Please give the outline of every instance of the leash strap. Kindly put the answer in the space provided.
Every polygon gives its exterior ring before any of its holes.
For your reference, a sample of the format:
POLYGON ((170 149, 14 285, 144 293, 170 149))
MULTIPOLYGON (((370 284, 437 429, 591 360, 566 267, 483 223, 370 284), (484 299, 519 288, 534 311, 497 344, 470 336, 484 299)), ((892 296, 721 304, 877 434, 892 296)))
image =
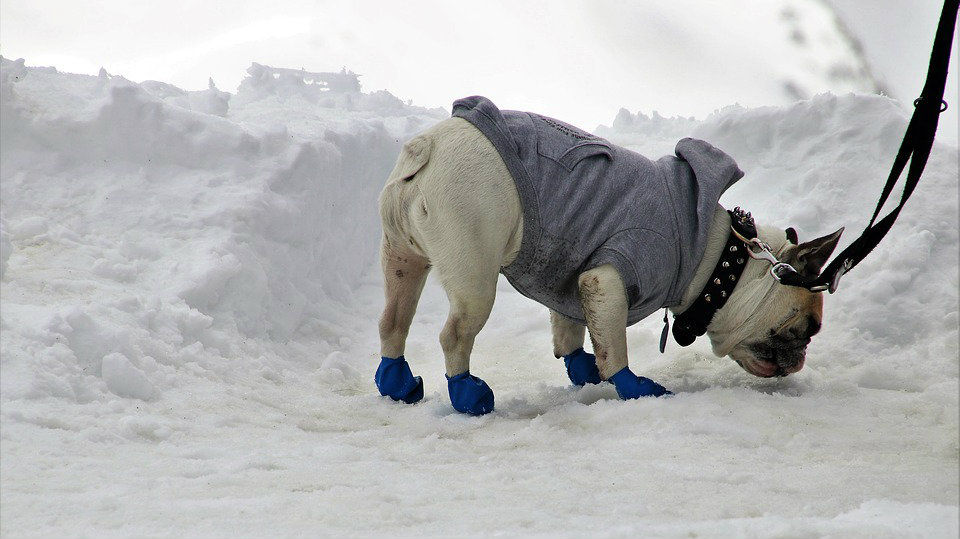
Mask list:
POLYGON ((855 266, 871 252, 890 229, 918 183, 931 151, 940 115, 948 107, 943 98, 947 76, 952 42, 960 0, 945 0, 934 43, 925 84, 920 97, 914 101, 915 109, 874 213, 868 225, 857 239, 839 254, 815 280, 801 285, 810 288, 828 289, 832 293, 836 291, 841 277, 855 266), (910 164, 899 205, 878 222, 877 218, 909 160, 910 164))

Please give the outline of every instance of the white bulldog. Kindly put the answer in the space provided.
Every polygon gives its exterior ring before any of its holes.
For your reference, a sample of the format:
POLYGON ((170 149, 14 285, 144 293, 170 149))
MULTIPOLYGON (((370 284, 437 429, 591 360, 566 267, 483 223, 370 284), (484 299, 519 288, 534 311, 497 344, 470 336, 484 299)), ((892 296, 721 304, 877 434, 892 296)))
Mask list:
MULTIPOLYGON (((499 274, 518 257, 524 237, 524 212, 515 180, 497 149, 478 127, 462 118, 449 118, 407 142, 378 200, 383 226, 382 253, 386 301, 379 325, 382 361, 375 378, 382 394, 407 402, 417 402, 423 395, 422 380, 413 376, 404 356, 406 338, 429 270, 435 268, 450 303, 449 317, 438 338, 444 354, 451 401, 457 410, 478 415, 493 410, 493 393, 485 382, 469 373, 471 350, 493 307, 499 274)), ((729 356, 751 374, 764 377, 788 375, 803 368, 807 343, 821 327, 823 296, 800 287, 782 285, 771 275, 769 262, 742 255, 743 271, 724 305, 714 313, 706 330, 716 356, 729 356)), ((622 398, 667 394, 660 385, 631 373, 628 367, 626 332, 629 299, 622 276, 612 264, 605 264, 581 272, 576 280, 585 326, 551 309, 554 356, 566 358, 573 383, 613 381, 622 398), (589 329, 595 357, 582 351, 585 329, 589 329)), ((816 275, 837 245, 841 231, 799 245, 794 231, 757 226, 758 236, 778 259, 802 273, 816 275)), ((704 253, 679 303, 669 307, 674 314, 682 314, 703 295, 727 245, 732 223, 730 214, 717 203, 710 225, 704 253)))

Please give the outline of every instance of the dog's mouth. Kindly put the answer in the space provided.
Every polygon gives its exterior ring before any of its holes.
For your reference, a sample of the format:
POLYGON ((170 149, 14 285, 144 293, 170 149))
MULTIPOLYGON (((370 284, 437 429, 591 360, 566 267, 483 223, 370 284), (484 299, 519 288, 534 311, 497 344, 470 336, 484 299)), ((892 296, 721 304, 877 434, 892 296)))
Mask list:
POLYGON ((797 372, 803 368, 805 360, 801 359, 800 361, 791 367, 784 367, 770 362, 762 361, 740 360, 733 360, 747 372, 755 376, 764 378, 777 377, 784 377, 790 374, 797 372))
POLYGON ((746 349, 739 352, 735 351, 731 356, 744 370, 755 376, 767 378, 772 377, 782 377, 800 371, 805 363, 806 348, 811 339, 790 340, 775 338, 768 342, 746 345, 746 349))

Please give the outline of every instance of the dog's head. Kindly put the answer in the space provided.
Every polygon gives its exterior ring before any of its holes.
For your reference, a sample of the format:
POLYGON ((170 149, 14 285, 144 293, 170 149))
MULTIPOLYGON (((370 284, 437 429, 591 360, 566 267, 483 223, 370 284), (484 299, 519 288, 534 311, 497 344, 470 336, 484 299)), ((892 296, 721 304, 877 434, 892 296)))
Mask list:
MULTIPOLYGON (((720 357, 728 355, 746 371, 761 377, 782 376, 799 371, 804 365, 807 344, 820 329, 822 320, 823 294, 811 292, 804 288, 779 284, 770 273, 770 264, 761 260, 749 259, 740 281, 727 302, 715 315, 707 331, 715 353, 720 357)), ((793 229, 781 230, 759 226, 758 231, 761 239, 770 245, 780 261, 790 264, 804 276, 814 277, 818 274, 837 245, 843 229, 835 233, 800 244, 793 229)))

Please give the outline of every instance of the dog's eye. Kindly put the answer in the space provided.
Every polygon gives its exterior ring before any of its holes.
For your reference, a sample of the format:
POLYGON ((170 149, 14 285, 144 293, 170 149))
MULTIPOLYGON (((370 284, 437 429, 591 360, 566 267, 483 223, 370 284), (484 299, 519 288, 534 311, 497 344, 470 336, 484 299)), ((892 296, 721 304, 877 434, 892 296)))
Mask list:
POLYGON ((796 308, 793 308, 789 314, 777 325, 775 329, 771 330, 771 334, 779 333, 783 331, 793 322, 797 319, 800 311, 796 308))

